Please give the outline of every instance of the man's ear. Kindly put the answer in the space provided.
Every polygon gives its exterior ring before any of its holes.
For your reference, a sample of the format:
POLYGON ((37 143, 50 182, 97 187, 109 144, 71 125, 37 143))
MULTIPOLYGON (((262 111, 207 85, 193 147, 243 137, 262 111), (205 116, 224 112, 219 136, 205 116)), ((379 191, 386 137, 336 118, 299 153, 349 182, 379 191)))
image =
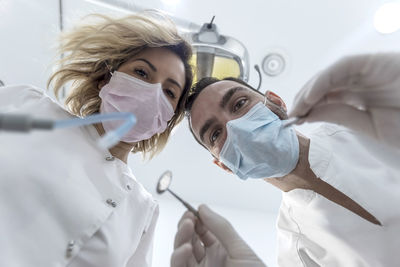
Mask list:
POLYGON ((287 108, 286 105, 282 99, 276 94, 271 91, 268 91, 268 89, 265 93, 265 97, 271 102, 281 107, 287 112, 287 108))
POLYGON ((229 168, 217 159, 214 158, 213 161, 214 164, 226 171, 230 173, 233 173, 229 168))

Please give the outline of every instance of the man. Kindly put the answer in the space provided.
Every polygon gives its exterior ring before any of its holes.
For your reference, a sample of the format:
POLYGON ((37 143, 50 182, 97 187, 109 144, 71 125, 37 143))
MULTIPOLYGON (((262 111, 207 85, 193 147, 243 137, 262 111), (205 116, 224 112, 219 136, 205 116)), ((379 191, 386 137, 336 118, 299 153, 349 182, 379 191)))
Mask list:
MULTIPOLYGON (((213 154, 215 164, 243 179, 260 178, 282 190, 283 196, 277 223, 278 231, 278 266, 396 266, 400 261, 400 239, 396 238, 400 232, 400 167, 397 161, 400 157, 399 142, 399 102, 391 100, 399 96, 399 54, 379 54, 345 58, 320 74, 304 87, 300 93, 294 108, 295 116, 308 115, 305 120, 323 120, 344 124, 362 133, 331 125, 325 125, 307 137, 290 127, 286 128, 282 124, 287 117, 285 104, 279 96, 267 91, 264 96, 240 80, 230 79, 220 81, 212 78, 201 79, 193 89, 193 93, 186 104, 191 130, 196 140, 213 154), (345 111, 332 114, 340 103, 345 111), (390 147, 383 142, 391 144, 397 148, 390 147)), ((226 220, 205 206, 199 206, 199 221, 192 213, 185 213, 179 224, 175 242, 175 250, 171 259, 172 266, 265 266, 237 234, 226 220)))

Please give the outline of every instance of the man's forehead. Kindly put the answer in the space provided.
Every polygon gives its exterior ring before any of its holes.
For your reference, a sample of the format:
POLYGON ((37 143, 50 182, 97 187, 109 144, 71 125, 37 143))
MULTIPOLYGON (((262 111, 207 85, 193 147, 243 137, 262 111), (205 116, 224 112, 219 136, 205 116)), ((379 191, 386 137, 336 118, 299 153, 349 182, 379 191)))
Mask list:
POLYGON ((233 87, 241 86, 245 87, 244 86, 237 82, 233 81, 229 81, 223 80, 224 81, 219 81, 210 85, 205 87, 200 93, 195 100, 192 107, 192 115, 194 110, 195 111, 196 111, 196 107, 199 107, 205 105, 209 106, 211 104, 218 104, 221 99, 227 91, 233 87))

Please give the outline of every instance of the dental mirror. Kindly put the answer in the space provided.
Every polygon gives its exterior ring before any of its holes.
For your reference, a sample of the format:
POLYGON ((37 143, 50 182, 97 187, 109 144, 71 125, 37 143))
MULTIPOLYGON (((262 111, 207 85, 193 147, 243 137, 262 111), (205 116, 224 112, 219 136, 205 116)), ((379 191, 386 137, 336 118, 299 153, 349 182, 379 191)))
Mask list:
POLYGON ((190 211, 196 216, 199 217, 198 215, 198 211, 192 206, 181 198, 171 190, 170 191, 169 187, 172 181, 172 172, 168 170, 161 175, 157 184, 157 186, 156 190, 158 194, 161 194, 165 192, 166 191, 170 192, 175 198, 179 201, 190 211))

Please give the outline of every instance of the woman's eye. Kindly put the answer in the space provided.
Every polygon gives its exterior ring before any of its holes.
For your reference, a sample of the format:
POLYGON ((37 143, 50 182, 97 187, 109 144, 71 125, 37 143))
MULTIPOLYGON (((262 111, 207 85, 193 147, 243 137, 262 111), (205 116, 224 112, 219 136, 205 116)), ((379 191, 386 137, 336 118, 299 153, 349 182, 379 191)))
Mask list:
POLYGON ((213 132, 210 137, 210 141, 211 145, 214 145, 215 142, 219 136, 221 131, 219 130, 217 130, 213 132))
POLYGON ((147 79, 148 77, 148 76, 147 72, 142 69, 135 69, 134 72, 141 77, 142 77, 147 79))
POLYGON ((164 91, 167 96, 173 99, 177 98, 176 97, 174 93, 174 92, 169 89, 165 89, 164 91))
POLYGON ((240 100, 235 104, 233 108, 233 112, 235 112, 241 108, 247 101, 247 99, 242 99, 240 100))

